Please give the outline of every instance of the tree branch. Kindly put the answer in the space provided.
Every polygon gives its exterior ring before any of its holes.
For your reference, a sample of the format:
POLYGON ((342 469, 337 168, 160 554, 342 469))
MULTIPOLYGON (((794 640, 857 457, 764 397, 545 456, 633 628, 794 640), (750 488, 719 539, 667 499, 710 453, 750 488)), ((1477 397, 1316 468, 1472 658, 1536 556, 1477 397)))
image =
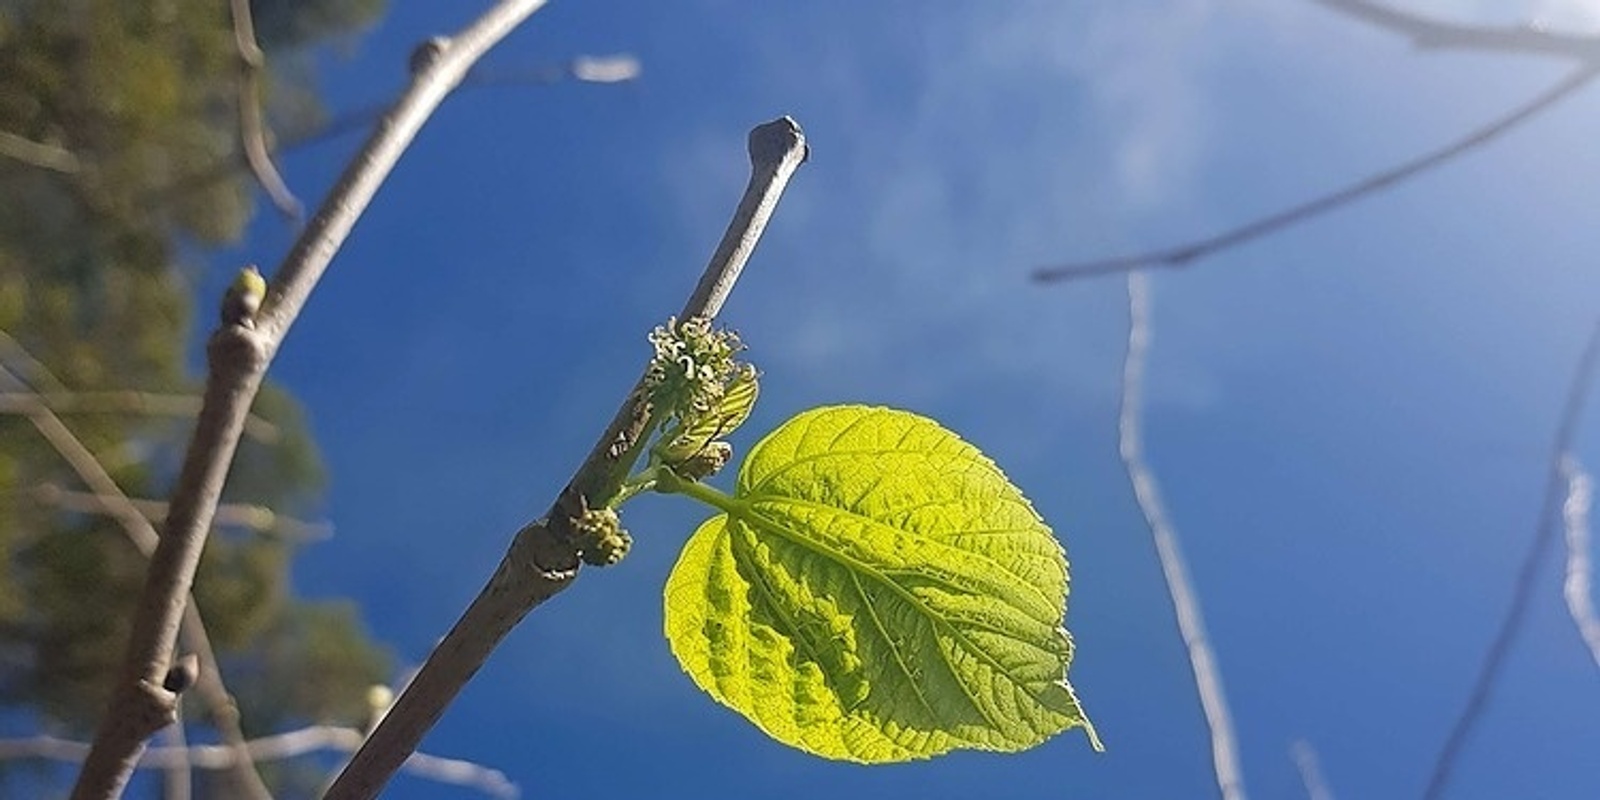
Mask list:
POLYGON ((1473 686, 1435 761, 1424 795, 1425 800, 1435 800, 1442 797, 1461 751, 1487 704, 1504 662, 1524 624, 1528 607, 1552 538, 1561 518, 1567 485, 1564 462, 1575 441, 1587 397, 1600 356, 1600 321, 1597 321, 1585 345, 1572 375, 1555 435, 1548 465, 1542 506, 1521 565, 1515 577, 1510 600, 1501 622, 1485 654, 1473 686))
POLYGON ((1290 751, 1307 793, 1308 800, 1334 800, 1334 795, 1325 780, 1315 751, 1306 740, 1296 740, 1291 746, 1290 751))
MULTIPOLYGON (((79 392, 57 391, 36 394, 30 393, 0 392, 0 413, 21 413, 33 403, 41 403, 57 414, 76 413, 100 414, 109 413, 124 413, 185 418, 194 418, 201 408, 201 398, 197 396, 128 391, 97 391, 79 392)), ((260 442, 267 444, 277 443, 282 435, 277 425, 255 414, 251 414, 246 418, 245 433, 260 442)))
MULTIPOLYGON (((520 529, 493 576, 434 651, 396 703, 330 788, 324 800, 349 800, 374 797, 502 639, 531 610, 569 586, 578 577, 579 556, 572 544, 571 520, 595 498, 610 497, 625 477, 627 456, 641 443, 647 413, 641 377, 589 454, 544 517, 520 529)), ((716 252, 679 317, 716 317, 762 233, 789 179, 807 157, 807 147, 799 127, 787 117, 754 128, 748 140, 753 174, 716 252)))
POLYGON ((1541 29, 1532 25, 1488 26, 1442 22, 1363 0, 1312 0, 1319 4, 1372 25, 1409 37, 1416 48, 1424 50, 1461 49, 1554 57, 1578 61, 1591 65, 1600 64, 1600 37, 1563 34, 1541 29))
POLYGON ((1143 457, 1141 410, 1144 374, 1150 338, 1148 276, 1138 271, 1128 274, 1129 334, 1122 381, 1119 420, 1119 452, 1135 493, 1135 497, 1153 539, 1176 614, 1179 630, 1186 648, 1210 734, 1215 776, 1223 800, 1245 800, 1246 795, 1242 772, 1238 763, 1236 739, 1218 665, 1208 640, 1198 599, 1191 584, 1176 534, 1167 516, 1154 475, 1143 457))
POLYGON ((6 358, 0 358, 0 366, 10 362, 28 377, 17 382, 19 387, 30 388, 37 388, 42 384, 48 384, 50 391, 66 392, 66 388, 63 382, 41 362, 36 359, 22 344, 3 329, 0 329, 0 348, 6 352, 6 358))
MULTIPOLYGON (((149 559, 158 548, 160 538, 148 519, 140 512, 91 452, 49 408, 41 403, 23 411, 39 433, 106 505, 106 512, 115 518, 138 550, 149 559)), ((242 749, 244 739, 239 723, 237 707, 222 681, 220 668, 197 606, 185 590, 179 628, 185 645, 199 660, 201 668, 194 688, 206 703, 210 719, 227 746, 242 749)), ((234 775, 238 790, 254 800, 270 800, 270 796, 247 757, 238 760, 234 775)), ((22 353, 28 363, 36 363, 17 342, 11 341, 9 345, 22 353)), ((0 365, 0 373, 14 381, 21 382, 8 368, 0 365)), ((169 693, 176 704, 177 693, 169 693)), ((166 677, 164 672, 157 684, 166 677)))
POLYGON ((1200 260, 1280 231, 1380 193, 1488 144, 1589 84, 1600 72, 1600 62, 1583 66, 1525 104, 1445 146, 1311 200, 1265 216, 1226 231, 1180 245, 1132 255, 1073 263, 1036 270, 1031 277, 1036 283, 1051 283, 1121 273, 1144 268, 1185 268, 1200 260))
POLYGON ((1563 507, 1567 547, 1566 571, 1563 592, 1570 615, 1596 666, 1600 668, 1600 620, 1597 616, 1592 595, 1593 568, 1589 552, 1590 546, 1589 516, 1593 499, 1593 479, 1571 455, 1563 457, 1562 470, 1567 482, 1567 495, 1563 507))
MULTIPOLYGON (((619 83, 636 79, 642 70, 637 59, 627 53, 607 57, 579 56, 564 64, 518 69, 503 68, 490 71, 475 69, 464 78, 459 88, 486 88, 510 86, 549 85, 568 78, 585 83, 619 83)), ((316 129, 267 143, 269 155, 280 155, 368 127, 383 115, 388 107, 380 104, 360 107, 342 112, 316 129)), ((158 206, 170 204, 190 192, 224 180, 241 170, 250 168, 243 152, 219 160, 168 184, 144 193, 142 200, 158 206)))
MULTIPOLYGON (((321 751, 354 752, 365 739, 363 732, 354 728, 318 725, 246 741, 246 754, 255 763, 281 761, 321 751)), ((403 771, 438 782, 474 788, 490 796, 512 800, 519 795, 518 789, 501 771, 469 761, 445 758, 417 752, 403 766, 403 771)), ((136 768, 143 769, 181 769, 228 770, 238 763, 237 751, 225 745, 192 745, 187 747, 153 746, 146 749, 136 768)), ((41 735, 27 738, 0 739, 0 761, 35 759, 82 763, 89 751, 89 745, 52 736, 41 735)))
MULTIPOLYGON (((298 543, 324 540, 332 537, 332 526, 326 522, 314 523, 279 514, 266 506, 241 503, 220 503, 213 521, 214 526, 232 526, 298 543)), ((123 514, 123 501, 92 492, 72 491, 47 482, 26 492, 36 502, 70 512, 116 516, 123 514)), ((167 516, 168 504, 163 501, 125 497, 126 502, 152 523, 162 523, 167 516)))
POLYGON ((77 174, 82 166, 76 155, 60 146, 38 142, 9 132, 0 131, 0 155, 35 167, 69 175, 77 174))
POLYGON ((230 9, 240 70, 237 102, 239 116, 241 149, 247 165, 280 213, 289 221, 297 221, 303 216, 303 206, 289 188, 271 159, 261 100, 263 75, 265 71, 264 56, 256 41, 249 0, 230 0, 230 9))
POLYGON ((250 405, 259 389, 267 366, 319 279, 368 203, 420 128, 480 56, 545 3, 541 0, 501 0, 439 50, 437 57, 413 71, 410 86, 376 128, 296 242, 269 286, 264 305, 253 318, 227 322, 212 335, 207 350, 209 367, 202 409, 170 505, 164 532, 151 563, 119 680, 72 795, 73 800, 110 800, 121 793, 150 735, 175 719, 175 695, 162 688, 188 593, 250 405))
MULTIPOLYGON (((178 761, 168 766, 163 770, 162 785, 163 800, 189 800, 192 796, 192 780, 191 769, 188 764, 178 761)), ((187 749, 187 739, 181 719, 179 723, 169 726, 162 732, 167 742, 167 746, 181 751, 187 749)))

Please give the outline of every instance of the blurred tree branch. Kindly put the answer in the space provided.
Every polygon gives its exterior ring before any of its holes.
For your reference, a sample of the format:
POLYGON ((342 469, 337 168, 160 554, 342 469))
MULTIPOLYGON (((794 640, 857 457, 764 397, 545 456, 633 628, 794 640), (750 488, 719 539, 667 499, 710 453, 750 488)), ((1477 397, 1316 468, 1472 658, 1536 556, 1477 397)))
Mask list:
MULTIPOLYGON (((214 525, 236 527, 298 543, 319 541, 332 537, 332 526, 325 522, 308 522, 277 513, 266 506, 242 503, 219 503, 214 525)), ((122 513, 122 502, 97 493, 74 491, 50 484, 32 487, 28 494, 36 502, 70 512, 116 516, 122 513)), ((167 502, 147 499, 127 498, 128 502, 152 523, 159 524, 165 520, 168 508, 167 502)))
MULTIPOLYGON (((198 414, 202 400, 199 396, 163 394, 129 390, 123 391, 94 391, 72 392, 63 390, 38 393, 0 392, 0 413, 23 413, 37 403, 58 414, 82 413, 86 414, 125 413, 191 418, 198 414)), ((246 419, 245 434, 265 444, 275 443, 282 435, 275 424, 253 413, 246 419)))
MULTIPOLYGON (((193 794, 191 767, 179 759, 164 768, 162 779, 163 800, 190 800, 193 794)), ((187 738, 182 720, 163 731, 167 747, 181 751, 187 749, 187 738)))
MULTIPOLYGON (((38 404, 24 413, 38 432, 106 506, 106 513, 115 518, 140 552, 149 558, 159 548, 160 535, 89 450, 48 407, 38 404)), ((233 770, 236 788, 254 800, 268 800, 270 796, 243 749, 244 736, 240 727, 237 707, 221 679, 220 668, 198 609, 185 589, 179 626, 185 647, 200 660, 201 668, 194 688, 206 703, 211 721, 226 744, 242 753, 233 770)), ((27 383, 1 363, 0 375, 15 383, 27 383)), ((26 362, 38 364, 22 350, 26 362)), ((165 668, 156 685, 167 678, 165 668)), ((20 345, 12 341, 9 346, 21 351, 20 345)))
MULTIPOLYGON (((474 67, 462 81, 460 89, 551 85, 568 79, 586 83, 612 84, 636 80, 642 71, 639 61, 628 53, 606 56, 581 55, 564 64, 522 68, 505 68, 490 70, 474 67)), ((384 115, 388 105, 378 104, 347 110, 312 130, 267 142, 267 153, 279 155, 317 144, 366 128, 384 115)), ((150 192, 146 199, 157 205, 175 202, 187 193, 226 179, 239 171, 251 168, 243 152, 207 166, 173 183, 150 192)))
POLYGON ((1449 163, 1497 139, 1589 85, 1600 72, 1600 37, 1565 36, 1529 28, 1483 28, 1434 22, 1358 0, 1314 0, 1321 4, 1361 20, 1411 36, 1419 47, 1450 47, 1559 56, 1578 62, 1573 72, 1530 100, 1451 143, 1317 197, 1258 218, 1222 232, 1181 244, 1123 256, 1074 262, 1035 270, 1031 278, 1038 283, 1053 283, 1126 272, 1143 268, 1185 268, 1201 260, 1366 199, 1449 163))
POLYGON ((1121 384, 1118 432, 1119 451, 1137 502, 1153 541, 1175 612, 1179 631, 1188 655, 1205 718, 1209 727, 1215 777, 1222 800, 1246 800, 1246 790, 1237 752, 1237 740, 1219 669, 1205 629, 1204 617, 1190 579, 1176 533, 1165 510, 1156 478, 1144 458, 1142 435, 1142 393, 1151 333, 1148 275, 1137 271, 1128 274, 1129 330, 1121 384))
POLYGON ((121 794, 151 735, 176 719, 177 695, 160 685, 172 662, 174 640, 188 604, 189 591, 245 421, 271 359, 329 263, 396 162, 431 114, 488 49, 544 4, 541 0, 500 0, 455 37, 445 40, 435 57, 413 69, 411 83, 344 172, 273 277, 263 306, 252 316, 226 320, 213 334, 207 346, 208 371, 203 404, 169 507, 165 528, 150 564, 120 677, 73 791, 73 800, 111 800, 121 794))
POLYGON ((80 160, 71 152, 57 145, 43 143, 34 141, 10 132, 0 131, 0 155, 36 167, 69 175, 77 173, 81 168, 80 160))
POLYGON ((1364 0, 1312 0, 1319 4, 1356 19, 1409 37, 1416 48, 1427 50, 1452 49, 1501 52, 1509 54, 1546 56, 1592 64, 1600 62, 1600 37, 1565 34, 1530 25, 1494 26, 1470 25, 1438 21, 1364 0))
POLYGON ((1600 668, 1600 620, 1597 616, 1592 595, 1593 579, 1593 567, 1590 555, 1591 539, 1589 527, 1589 517, 1593 500, 1593 478, 1573 456, 1569 455, 1563 458, 1563 473, 1567 481, 1567 495, 1563 505, 1567 550, 1566 570, 1563 592, 1570 615, 1579 634, 1596 665, 1600 668))
POLYGON ((1316 752, 1306 740, 1295 740, 1290 749, 1291 758, 1295 763, 1306 791, 1308 800, 1336 800, 1323 775, 1316 752))
POLYGON ((265 57, 257 43, 250 8, 250 0, 229 0, 234 36, 239 59, 238 111, 241 152, 250 170, 281 215, 291 221, 298 221, 303 215, 303 206, 290 190, 270 156, 269 139, 262 109, 262 84, 265 71, 265 57))
MULTIPOLYGON (((365 733, 357 728, 323 725, 315 725, 245 741, 246 755, 256 764, 290 759, 321 751, 354 752, 365 738, 365 733)), ((492 797, 512 799, 519 795, 518 789, 501 771, 469 761, 451 759, 419 752, 407 759, 402 769, 411 774, 437 782, 474 788, 492 797)), ((226 745, 190 745, 186 747, 154 746, 147 748, 137 766, 141 769, 177 769, 230 770, 238 763, 237 750, 226 745)), ((90 749, 88 744, 46 735, 0 740, 0 761, 38 759, 67 762, 83 762, 90 749)))
POLYGON ((1433 766, 1423 797, 1429 800, 1442 797, 1460 754, 1487 704, 1504 663, 1523 627, 1543 562, 1561 518, 1568 487, 1566 459, 1574 444, 1596 368, 1600 363, 1600 320, 1597 320, 1582 350, 1570 380, 1549 458, 1543 501, 1529 544, 1513 583, 1510 601, 1483 659, 1467 700, 1447 735, 1433 766))

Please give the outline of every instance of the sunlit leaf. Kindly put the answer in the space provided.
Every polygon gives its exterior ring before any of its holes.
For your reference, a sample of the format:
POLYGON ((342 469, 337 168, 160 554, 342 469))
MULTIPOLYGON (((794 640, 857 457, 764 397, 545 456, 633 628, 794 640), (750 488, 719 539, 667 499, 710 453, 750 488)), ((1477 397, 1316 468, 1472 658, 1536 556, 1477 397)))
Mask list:
POLYGON ((739 473, 735 494, 707 499, 724 511, 704 524, 690 538, 666 586, 666 631, 673 652, 698 686, 782 742, 828 758, 874 763, 926 758, 960 748, 1018 752, 1079 724, 1100 747, 1065 677, 1074 646, 1062 625, 1069 578, 1063 550, 1029 503, 988 458, 933 421, 904 411, 857 406, 818 408, 793 418, 756 445, 739 473))

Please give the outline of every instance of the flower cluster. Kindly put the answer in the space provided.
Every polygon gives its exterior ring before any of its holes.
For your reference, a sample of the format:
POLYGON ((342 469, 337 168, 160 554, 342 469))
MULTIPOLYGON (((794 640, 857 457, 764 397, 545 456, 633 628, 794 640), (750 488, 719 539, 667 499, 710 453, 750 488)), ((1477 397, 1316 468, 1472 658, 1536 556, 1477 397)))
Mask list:
POLYGON ((631 548, 632 537, 620 524, 620 518, 615 510, 608 508, 588 509, 572 520, 581 556, 585 563, 595 566, 611 566, 622 560, 631 548))
POLYGON ((707 413, 716 407, 724 395, 727 384, 740 369, 734 356, 745 348, 733 331, 714 329, 705 317, 693 317, 680 322, 670 317, 666 325, 656 327, 648 337, 655 350, 647 377, 652 405, 662 414, 688 418, 707 413))
POLYGON ((690 480, 700 480, 718 471, 731 457, 732 447, 717 440, 729 434, 747 419, 758 393, 758 374, 754 366, 737 361, 734 356, 744 349, 735 333, 715 330, 703 318, 692 318, 681 323, 672 320, 652 333, 650 339, 656 350, 647 379, 652 406, 663 423, 662 435, 653 449, 654 458, 690 480))

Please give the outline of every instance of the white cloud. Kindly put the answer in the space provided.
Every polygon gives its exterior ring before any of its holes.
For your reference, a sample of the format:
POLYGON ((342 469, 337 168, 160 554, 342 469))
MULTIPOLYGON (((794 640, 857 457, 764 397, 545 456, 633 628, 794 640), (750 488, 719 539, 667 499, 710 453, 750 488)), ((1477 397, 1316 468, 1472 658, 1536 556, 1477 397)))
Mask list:
MULTIPOLYGON (((998 386, 1020 397, 1041 396, 1040 416, 1065 404, 1103 408, 1114 402, 1125 315, 1121 284, 1115 279, 1064 289, 1039 289, 1025 280, 1030 269, 1065 258, 1128 250, 1137 242, 1133 225, 1195 211, 1194 187, 1221 121, 1213 118, 1211 94, 1222 90, 1217 66, 1263 29, 1292 39, 1277 47, 1304 52, 1318 42, 1305 20, 1270 2, 1237 7, 1208 0, 1165 0, 1091 6, 1054 2, 930 6, 893 28, 790 30, 782 48, 755 46, 763 90, 794 105, 816 142, 816 158, 801 177, 804 214, 782 218, 789 246, 769 240, 760 258, 805 262, 764 298, 742 290, 740 303, 759 317, 780 317, 785 339, 751 337, 769 370, 781 364, 835 383, 890 382, 908 402, 931 402, 998 386)), ((1152 384, 1152 403, 1195 407, 1221 402, 1221 385, 1201 362, 1165 374, 1152 384)), ((711 203, 697 224, 719 226, 726 213, 726 198, 704 199, 704 177, 675 169, 669 178, 688 207, 711 203)), ((726 133, 702 136, 693 153, 734 146, 726 133)))

